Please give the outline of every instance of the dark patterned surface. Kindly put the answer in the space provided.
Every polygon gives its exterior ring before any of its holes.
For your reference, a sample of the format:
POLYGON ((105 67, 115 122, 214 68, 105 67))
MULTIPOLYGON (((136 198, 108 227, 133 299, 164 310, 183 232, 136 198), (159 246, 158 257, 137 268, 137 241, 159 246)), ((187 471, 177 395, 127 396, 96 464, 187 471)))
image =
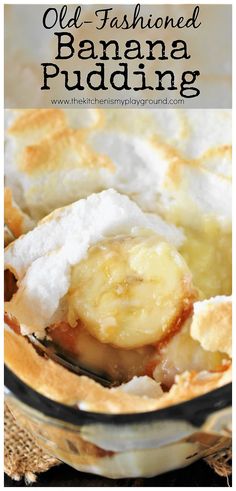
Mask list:
MULTIPOLYGON (((151 487, 204 487, 225 487, 231 485, 231 477, 227 483, 227 479, 217 476, 204 461, 199 461, 186 468, 171 472, 149 479, 125 479, 113 480, 78 472, 66 465, 65 464, 54 468, 45 473, 40 475, 36 483, 29 486, 42 487, 46 486, 53 487, 101 487, 105 487, 109 486, 116 487, 125 487, 123 486, 134 487, 144 486, 151 487)), ((5 476, 5 487, 16 486, 22 487, 25 486, 24 481, 16 482, 5 476)))

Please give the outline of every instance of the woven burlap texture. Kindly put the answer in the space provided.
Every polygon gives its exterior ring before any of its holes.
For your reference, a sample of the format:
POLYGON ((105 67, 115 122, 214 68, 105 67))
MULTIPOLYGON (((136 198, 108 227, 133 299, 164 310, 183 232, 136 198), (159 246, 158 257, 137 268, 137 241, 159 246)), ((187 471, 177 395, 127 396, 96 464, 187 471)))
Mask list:
POLYGON ((6 404, 4 404, 4 468, 7 475, 16 481, 24 478, 27 484, 31 484, 37 480, 37 474, 48 470, 54 466, 60 464, 60 461, 46 454, 36 443, 31 435, 17 424, 15 419, 8 408, 6 404))
MULTIPOLYGON (((4 461, 5 471, 8 476, 15 480, 25 479, 26 484, 31 484, 37 480, 37 474, 44 472, 55 466, 60 464, 60 461, 46 454, 36 443, 31 434, 26 431, 18 425, 15 419, 8 408, 6 404, 4 404, 4 461)), ((231 447, 216 451, 211 455, 204 459, 217 474, 227 479, 231 472, 231 466, 232 452, 231 447)))

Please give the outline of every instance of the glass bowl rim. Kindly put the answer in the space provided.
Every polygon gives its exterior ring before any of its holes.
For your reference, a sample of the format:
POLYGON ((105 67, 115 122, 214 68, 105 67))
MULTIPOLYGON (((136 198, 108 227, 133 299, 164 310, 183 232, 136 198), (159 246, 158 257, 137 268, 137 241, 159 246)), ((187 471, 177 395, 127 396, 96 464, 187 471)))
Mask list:
POLYGON ((51 418, 79 426, 98 423, 108 425, 143 424, 157 421, 170 420, 179 420, 186 421, 197 426, 201 426, 208 416, 215 411, 228 407, 232 405, 232 382, 199 396, 164 408, 146 412, 134 413, 110 414, 106 413, 86 411, 57 402, 41 394, 26 384, 14 373, 5 365, 4 368, 4 378, 6 389, 16 397, 19 401, 51 418))

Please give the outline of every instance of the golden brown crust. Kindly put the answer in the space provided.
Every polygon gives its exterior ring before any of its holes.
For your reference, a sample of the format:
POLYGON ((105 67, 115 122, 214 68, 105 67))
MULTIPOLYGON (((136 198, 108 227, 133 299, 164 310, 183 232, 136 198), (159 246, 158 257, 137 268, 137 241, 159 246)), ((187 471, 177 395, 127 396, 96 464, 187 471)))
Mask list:
POLYGON ((12 232, 15 237, 19 237, 23 232, 23 216, 19 208, 18 208, 13 205, 12 196, 12 192, 9 188, 5 188, 4 191, 4 221, 9 228, 12 232))
POLYGON ((17 119, 16 119, 8 130, 9 134, 17 136, 23 136, 30 131, 33 137, 34 132, 37 132, 43 129, 50 128, 53 132, 61 128, 66 127, 66 115, 62 110, 58 109, 35 109, 31 110, 27 110, 23 111, 17 119))
MULTIPOLYGON (((200 171, 205 171, 208 167, 208 163, 217 158, 222 160, 225 158, 231 160, 232 156, 232 145, 224 145, 219 147, 215 147, 211 148, 205 152, 198 158, 186 158, 183 153, 179 149, 172 146, 172 145, 162 141, 162 139, 155 135, 151 139, 152 145, 158 149, 168 161, 169 163, 168 171, 166 177, 166 184, 169 185, 170 184, 176 187, 180 188, 182 185, 181 179, 182 180, 185 174, 185 168, 195 167, 200 171)), ((229 176, 218 172, 222 178, 227 180, 231 180, 229 176)))
POLYGON ((28 385, 36 390, 40 393, 56 401, 69 405, 79 404, 82 409, 98 412, 109 413, 127 413, 144 412, 162 408, 193 398, 206 393, 227 383, 231 380, 231 369, 227 367, 224 372, 196 374, 187 372, 178 377, 170 392, 165 394, 158 399, 143 397, 129 394, 117 389, 108 389, 101 386, 92 380, 84 376, 77 376, 51 360, 39 355, 28 341, 22 336, 8 330, 5 333, 5 361, 8 367, 15 373, 28 385))
POLYGON ((37 144, 27 146, 23 152, 20 166, 22 171, 29 173, 39 173, 43 170, 46 171, 57 170, 64 167, 66 161, 65 157, 65 153, 69 151, 73 156, 73 161, 76 161, 76 167, 94 168, 99 167, 109 168, 108 169, 113 171, 113 166, 110 160, 107 156, 95 153, 85 142, 84 135, 84 131, 65 128, 55 133, 48 138, 43 139, 37 144))
POLYGON ((219 146, 213 147, 207 150, 202 156, 203 159, 212 157, 219 156, 223 157, 227 155, 230 155, 228 156, 232 157, 232 146, 230 145, 222 145, 224 146, 219 146))
POLYGON ((225 371, 221 371, 212 373, 208 372, 201 372, 197 373, 193 372, 186 372, 176 377, 176 383, 172 387, 168 393, 164 394, 164 396, 158 400, 157 406, 159 409, 182 402, 207 393, 224 385, 230 382, 232 379, 231 365, 225 365, 225 371))
POLYGON ((24 213, 22 211, 18 205, 14 202, 11 189, 8 187, 4 187, 4 222, 5 224, 13 235, 14 238, 17 238, 28 231, 33 227, 33 223, 31 219, 24 213))
POLYGON ((106 167, 113 171, 113 166, 107 157, 92 151, 85 142, 86 135, 90 128, 100 127, 102 118, 99 111, 93 110, 93 114, 96 116, 88 128, 73 129, 67 111, 60 109, 31 109, 27 110, 17 111, 17 116, 8 130, 8 134, 14 138, 19 139, 20 145, 16 157, 20 170, 29 174, 62 168, 66 160, 63 152, 69 151, 74 153, 73 160, 77 160, 76 166, 83 167, 106 167))
POLYGON ((194 315, 192 324, 191 325, 191 336, 195 339, 199 341, 204 349, 213 352, 217 351, 228 354, 231 358, 232 352, 232 306, 231 301, 219 301, 219 303, 208 301, 205 308, 203 307, 199 312, 194 315))
POLYGON ((96 404, 99 400, 99 405, 105 404, 108 412, 127 412, 151 410, 155 407, 155 400, 150 399, 150 402, 140 397, 122 393, 122 396, 117 392, 104 388, 92 380, 84 376, 78 376, 70 372, 58 364, 51 360, 39 355, 25 337, 6 330, 5 333, 4 346, 5 344, 5 364, 24 381, 28 385, 44 395, 58 402, 70 405, 73 405, 81 401, 86 401, 88 399, 91 404, 96 404))

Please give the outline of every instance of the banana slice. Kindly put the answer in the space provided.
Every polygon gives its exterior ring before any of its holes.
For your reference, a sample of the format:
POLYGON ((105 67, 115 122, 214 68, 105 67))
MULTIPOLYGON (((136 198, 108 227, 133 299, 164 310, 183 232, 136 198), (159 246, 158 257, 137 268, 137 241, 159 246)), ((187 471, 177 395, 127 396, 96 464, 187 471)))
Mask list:
POLYGON ((68 322, 73 326, 80 320, 91 334, 103 343, 108 343, 118 347, 131 349, 158 342, 171 331, 176 329, 187 310, 191 307, 195 294, 192 284, 191 274, 183 259, 174 247, 156 236, 151 235, 134 237, 126 236, 106 240, 90 248, 86 258, 72 268, 71 285, 67 295, 69 308, 68 315, 68 322))
MULTIPOLYGON (((230 363, 227 355, 222 353, 217 349, 213 352, 204 349, 199 342, 191 337, 189 321, 188 323, 187 321, 180 331, 167 344, 162 347, 156 357, 156 366, 153 372, 149 372, 157 382, 161 382, 165 387, 170 388, 173 384, 175 380, 175 376, 186 371, 199 372, 203 371, 214 372, 226 370, 230 363)), ((153 362, 151 362, 149 366, 153 367, 153 362)))

